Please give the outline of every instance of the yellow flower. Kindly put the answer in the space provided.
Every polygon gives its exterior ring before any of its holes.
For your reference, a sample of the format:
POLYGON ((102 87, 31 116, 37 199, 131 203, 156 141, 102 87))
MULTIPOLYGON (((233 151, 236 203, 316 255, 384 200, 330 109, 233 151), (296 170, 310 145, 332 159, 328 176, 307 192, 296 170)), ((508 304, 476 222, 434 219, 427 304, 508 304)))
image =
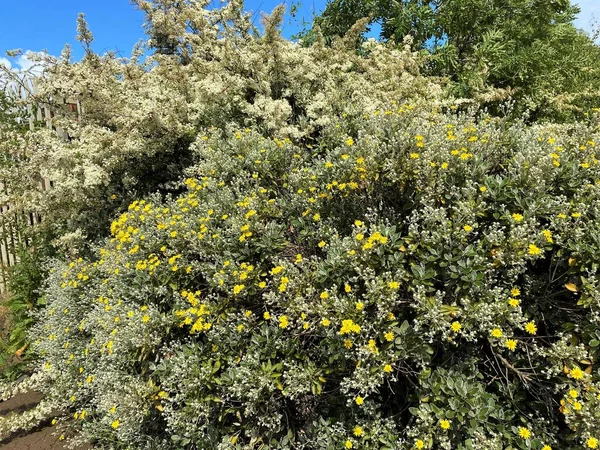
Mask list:
POLYGON ((355 236, 356 240, 361 241, 364 239, 364 234, 360 233, 359 233, 355 236))
POLYGON ((142 318, 142 322, 146 323, 149 322, 150 318, 150 316, 148 315, 144 315, 142 318))
POLYGON ((352 291, 352 289, 350 285, 349 284, 345 284, 344 289, 346 293, 348 293, 352 291))
POLYGON ((441 168, 445 170, 446 169, 447 169, 449 165, 447 165, 449 164, 445 162, 441 164, 441 168))
POLYGON ((119 420, 115 420, 111 423, 111 427, 114 429, 117 429, 120 425, 120 424, 119 420))
POLYGON ((384 334, 385 339, 389 342, 393 340, 394 338, 394 333, 390 331, 384 334))
POLYGON ((350 440, 346 440, 345 444, 345 448, 348 449, 352 449, 353 447, 353 445, 351 441, 350 440))
POLYGON ((359 220, 355 220, 354 225, 357 227, 361 227, 365 224, 363 222, 359 220))
POLYGON ((510 298, 508 301, 508 303, 511 307, 515 308, 519 306, 520 302, 519 300, 514 298, 510 298))
POLYGON ((541 254, 541 249, 539 248, 534 244, 529 244, 528 251, 529 255, 535 256, 541 254))
POLYGON ((361 311, 364 309, 364 304, 361 302, 357 302, 355 305, 356 310, 361 311))
POLYGON ((491 335, 495 338, 501 338, 503 334, 501 330, 502 329, 496 328, 492 330, 491 335))
POLYGON ((315 213, 317 214, 314 214, 313 219, 314 221, 318 221, 322 218, 321 217, 319 213, 315 213))
POLYGON ((320 294, 320 298, 324 300, 324 299, 328 299, 329 297, 329 296, 328 292, 325 291, 320 294))
POLYGON ((512 216, 513 220, 515 220, 517 222, 521 222, 523 220, 523 216, 521 214, 517 213, 513 213, 512 216))
POLYGON ((419 439, 418 438, 415 442, 415 447, 419 450, 423 449, 425 445, 423 440, 419 439))
POLYGON ((391 365, 390 364, 386 364, 383 369, 383 370, 385 373, 389 373, 393 370, 391 365))
POLYGON ((510 292, 512 297, 518 297, 520 294, 520 289, 516 287, 513 287, 510 292))
POLYGON ((551 446, 547 445, 544 445, 541 450, 552 450, 551 446))
POLYGON ((487 187, 485 186, 480 186, 479 190, 482 192, 486 192, 487 191, 487 187))
POLYGON ((572 389, 570 390, 569 391, 569 396, 574 399, 578 397, 578 392, 576 390, 572 389))
POLYGON ((234 295, 236 295, 240 293, 245 287, 245 285, 243 284, 239 284, 234 286, 233 291, 234 295))
POLYGON ((537 327, 536 327, 535 323, 530 321, 525 326, 525 331, 530 334, 533 335, 535 335, 537 331, 537 327))
POLYGON ((513 339, 507 339, 505 343, 505 347, 509 349, 510 351, 514 351, 515 350, 517 345, 517 341, 513 339))
POLYGON ((276 266, 271 270, 271 274, 274 275, 281 273, 285 268, 282 266, 276 266))
POLYGON ((524 427, 520 427, 519 430, 519 436, 525 439, 529 439, 531 437, 531 433, 529 429, 524 427))
POLYGON ((348 349, 350 349, 351 348, 353 344, 351 343, 353 342, 348 339, 344 340, 344 346, 348 349))
POLYGON ((258 286, 260 287, 258 288, 264 289, 266 287, 266 283, 265 281, 261 281, 262 282, 259 282, 258 286))
POLYGON ((326 318, 324 318, 323 320, 322 318, 321 324, 326 327, 328 327, 330 324, 330 320, 326 318))
POLYGON ((388 285, 389 288, 395 290, 399 288, 399 282, 395 281, 391 281, 393 282, 389 282, 388 285))
POLYGON ((355 403, 360 406, 361 405, 364 403, 364 398, 360 396, 357 396, 355 399, 355 403))
POLYGON ((263 318, 266 320, 270 320, 271 316, 269 312, 267 311, 266 310, 263 314, 263 318))
POLYGON ((570 371, 569 373, 572 378, 576 380, 579 380, 583 378, 584 376, 584 372, 578 367, 573 367, 570 371))
POLYGON ((289 324, 288 319, 289 318, 285 315, 284 315, 279 318, 279 327, 283 329, 287 328, 289 324))
POLYGON ((440 427, 444 430, 448 430, 450 427, 450 421, 445 419, 441 419, 439 423, 440 427))
POLYGON ((454 321, 451 325, 451 327, 452 331, 456 332, 460 331, 462 327, 460 323, 458 321, 454 321))
POLYGON ((473 229, 473 227, 469 225, 464 225, 463 228, 465 232, 470 233, 473 229))
POLYGON ((325 247, 326 246, 326 242, 322 241, 318 243, 318 247, 321 248, 325 247))
POLYGON ((360 437, 364 435, 364 430, 359 426, 355 426, 353 430, 353 434, 357 437, 360 437))
POLYGON ((343 319, 341 328, 339 332, 342 335, 352 333, 358 333, 361 331, 361 327, 357 324, 356 324, 350 319, 346 320, 344 320, 343 319))
POLYGON ((592 437, 590 437, 589 439, 588 437, 587 444, 586 442, 588 448, 594 449, 598 447, 598 441, 596 438, 592 437))
POLYGON ((417 159, 419 158, 419 154, 417 153, 410 153, 410 158, 413 159, 417 159))
POLYGON ((349 137, 346 141, 346 145, 351 146, 354 144, 354 141, 352 137, 349 137))

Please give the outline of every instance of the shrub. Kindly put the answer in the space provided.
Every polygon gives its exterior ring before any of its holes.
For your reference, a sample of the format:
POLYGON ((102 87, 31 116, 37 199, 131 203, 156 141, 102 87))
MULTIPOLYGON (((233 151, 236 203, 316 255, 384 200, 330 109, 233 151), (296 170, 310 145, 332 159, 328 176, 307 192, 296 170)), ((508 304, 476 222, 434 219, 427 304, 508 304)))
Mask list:
MULTIPOLYGON (((46 287, 48 303, 31 335, 42 362, 28 387, 42 388, 46 400, 37 411, 65 410, 65 424, 105 448, 363 449, 404 448, 595 448, 600 410, 598 358, 600 300, 598 296, 599 182, 597 120, 572 126, 532 126, 393 103, 387 108, 333 120, 315 145, 297 145, 287 138, 267 137, 250 129, 229 133, 216 129, 198 136, 190 148, 198 162, 187 171, 186 192, 164 200, 156 196, 136 201, 112 224, 110 237, 92 258, 56 264, 46 287)), ((3 432, 23 425, 10 417, 0 423, 3 432)))
POLYGON ((44 57, 44 74, 36 81, 37 91, 28 100, 35 105, 45 105, 53 110, 52 129, 44 128, 33 130, 19 143, 11 143, 7 151, 27 155, 26 159, 4 178, 15 181, 10 187, 13 195, 39 213, 65 253, 84 250, 98 238, 105 237, 111 220, 135 200, 156 192, 176 194, 182 171, 195 162, 189 145, 212 126, 224 131, 248 127, 270 137, 288 138, 298 144, 314 144, 325 127, 341 114, 360 114, 377 109, 391 97, 415 103, 442 102, 442 90, 436 80, 420 76, 421 58, 408 48, 400 49, 372 42, 365 44, 363 55, 356 54, 354 40, 360 29, 356 28, 333 48, 325 47, 321 40, 306 49, 282 38, 277 30, 284 12, 281 7, 265 20, 265 34, 257 33, 248 14, 243 13, 240 3, 232 2, 221 9, 205 10, 207 1, 186 3, 137 1, 147 15, 147 29, 152 39, 126 60, 112 53, 97 55, 88 47, 93 39, 82 16, 79 21, 79 38, 86 49, 86 55, 81 62, 71 62, 69 47, 60 58, 44 57), (40 176, 54 181, 54 189, 41 192, 38 188, 40 176), (176 37, 177 45, 167 52, 158 36, 176 37), (66 103, 80 102, 80 115, 66 103), (142 53, 154 49, 162 50, 144 59, 142 53))

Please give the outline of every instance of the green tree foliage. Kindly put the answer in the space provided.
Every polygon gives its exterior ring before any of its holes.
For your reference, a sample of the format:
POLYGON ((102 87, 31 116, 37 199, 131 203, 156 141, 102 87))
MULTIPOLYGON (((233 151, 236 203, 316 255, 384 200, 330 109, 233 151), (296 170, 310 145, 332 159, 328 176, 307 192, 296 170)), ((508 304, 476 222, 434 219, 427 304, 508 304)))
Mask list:
POLYGON ((433 0, 372 0, 364 2, 357 0, 333 0, 327 6, 324 13, 314 21, 327 37, 343 36, 358 19, 369 16, 371 23, 381 24, 381 38, 400 42, 407 35, 412 36, 415 48, 429 50, 431 57, 428 68, 430 73, 447 76, 452 80, 454 93, 459 96, 474 97, 487 102, 499 100, 510 96, 518 101, 517 113, 530 109, 533 119, 545 116, 561 119, 572 118, 574 113, 598 100, 598 90, 600 86, 600 50, 587 35, 575 28, 572 22, 579 10, 567 0, 433 0))

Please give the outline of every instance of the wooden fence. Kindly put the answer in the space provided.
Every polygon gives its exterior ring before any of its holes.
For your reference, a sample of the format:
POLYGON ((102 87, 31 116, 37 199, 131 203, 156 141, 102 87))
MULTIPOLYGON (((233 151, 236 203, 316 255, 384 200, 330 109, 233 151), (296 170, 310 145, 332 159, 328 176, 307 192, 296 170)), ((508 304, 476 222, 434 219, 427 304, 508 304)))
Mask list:
MULTIPOLYGON (((11 204, 0 205, 0 294, 6 293, 10 270, 19 260, 18 252, 21 247, 27 247, 29 243, 23 235, 23 230, 27 227, 34 227, 42 221, 42 217, 35 213, 24 211, 11 211, 11 204)), ((32 130, 40 124, 56 131, 59 135, 63 135, 62 130, 54 128, 52 119, 54 115, 49 105, 41 104, 34 108, 28 101, 29 129, 32 130)), ((35 83, 30 83, 30 89, 23 89, 15 86, 7 88, 7 94, 26 101, 31 92, 36 93, 35 83)), ((44 191, 53 187, 53 181, 42 177, 39 181, 38 188, 44 191)), ((71 110, 81 115, 81 106, 78 101, 70 102, 65 100, 64 103, 69 105, 71 110)), ((0 181, 0 191, 9 194, 5 183, 0 181)))

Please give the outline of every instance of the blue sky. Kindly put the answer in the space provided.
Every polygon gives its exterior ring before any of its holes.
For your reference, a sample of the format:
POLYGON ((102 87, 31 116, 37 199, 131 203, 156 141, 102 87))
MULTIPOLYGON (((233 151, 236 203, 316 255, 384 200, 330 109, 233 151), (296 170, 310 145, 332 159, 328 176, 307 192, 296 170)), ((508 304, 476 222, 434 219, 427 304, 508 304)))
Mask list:
MULTIPOLYGON (((95 39, 93 47, 96 51, 102 53, 106 50, 116 50, 127 56, 138 39, 143 36, 143 15, 132 6, 128 0, 104 0, 100 1, 84 0, 28 0, 24 1, 0 0, 0 63, 8 62, 3 58, 6 50, 18 48, 31 51, 47 50, 50 54, 59 55, 65 43, 72 44, 75 58, 82 54, 81 48, 75 39, 76 31, 76 19, 79 12, 84 12, 95 39)), ((576 23, 577 27, 590 31, 592 17, 600 18, 600 0, 577 0, 583 12, 576 23)), ((325 6, 327 0, 300 0, 300 15, 310 20, 313 12, 319 13, 325 6)), ((255 12, 271 10, 283 0, 246 0, 246 10, 255 12)), ((284 25, 284 35, 289 37, 297 31, 299 20, 293 21, 289 16, 284 25)), ((13 66, 27 66, 27 61, 23 58, 10 60, 13 66)), ((292 4, 292 0, 287 1, 288 6, 292 4)))

